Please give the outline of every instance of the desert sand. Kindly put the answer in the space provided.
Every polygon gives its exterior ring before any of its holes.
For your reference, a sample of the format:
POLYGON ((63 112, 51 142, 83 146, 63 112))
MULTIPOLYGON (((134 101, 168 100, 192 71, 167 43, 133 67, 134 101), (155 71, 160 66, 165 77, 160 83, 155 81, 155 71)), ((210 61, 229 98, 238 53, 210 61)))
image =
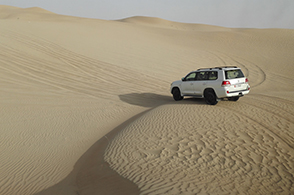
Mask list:
POLYGON ((7 6, 0 6, 0 144, 1 152, 0 175, 0 195, 55 194, 212 194, 294 194, 294 29, 246 29, 228 28, 199 24, 184 24, 151 17, 135 17, 114 21, 82 18, 60 15, 38 8, 29 8, 25 9, 7 6), (251 93, 236 102, 222 101, 215 106, 206 105, 202 99, 187 98, 178 102, 174 101, 169 91, 170 83, 183 77, 190 71, 205 67, 223 66, 221 65, 238 65, 248 78, 251 86, 251 93))

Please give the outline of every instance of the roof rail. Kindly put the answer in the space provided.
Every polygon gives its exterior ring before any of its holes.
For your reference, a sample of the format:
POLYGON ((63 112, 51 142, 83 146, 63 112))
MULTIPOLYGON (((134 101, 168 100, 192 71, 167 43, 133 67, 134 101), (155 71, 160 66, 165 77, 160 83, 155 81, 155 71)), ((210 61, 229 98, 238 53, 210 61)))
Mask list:
POLYGON ((221 70, 223 69, 221 68, 237 68, 237 66, 221 66, 219 67, 214 67, 221 70))
POLYGON ((198 70, 197 68, 197 72, 199 70, 205 70, 210 69, 212 68, 200 68, 198 70))
POLYGON ((208 70, 217 69, 222 70, 224 68, 237 68, 237 66, 219 66, 221 67, 207 68, 201 68, 197 69, 197 71, 202 70, 208 70))

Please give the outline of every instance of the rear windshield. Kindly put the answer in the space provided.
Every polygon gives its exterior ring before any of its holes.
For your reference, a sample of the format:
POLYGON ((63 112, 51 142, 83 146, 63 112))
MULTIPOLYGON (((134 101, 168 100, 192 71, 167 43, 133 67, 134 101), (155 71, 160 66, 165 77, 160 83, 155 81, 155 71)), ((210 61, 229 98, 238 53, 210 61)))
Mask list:
POLYGON ((236 69, 232 70, 226 70, 225 73, 226 79, 232 79, 239 78, 243 78, 244 76, 241 70, 242 69, 236 69))

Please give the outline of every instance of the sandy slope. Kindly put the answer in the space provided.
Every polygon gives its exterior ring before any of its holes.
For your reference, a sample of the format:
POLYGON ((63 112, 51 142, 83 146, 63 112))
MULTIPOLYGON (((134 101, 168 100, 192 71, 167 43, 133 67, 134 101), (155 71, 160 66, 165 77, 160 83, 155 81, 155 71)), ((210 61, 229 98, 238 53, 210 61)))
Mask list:
POLYGON ((109 147, 106 153, 106 160, 122 175, 137 184, 141 190, 141 194, 229 194, 266 194, 270 193, 279 194, 288 194, 293 191, 293 128, 293 107, 285 111, 281 108, 290 102, 264 97, 262 101, 257 96, 253 95, 237 104, 231 104, 231 102, 224 102, 216 107, 207 107, 203 102, 187 100, 180 104, 159 106, 131 124, 118 135, 109 147))
MULTIPOLYGON (((49 194, 92 194, 100 190, 92 186, 96 173, 102 173, 104 169, 88 171, 97 164, 109 166, 118 173, 138 186, 141 194, 196 194, 229 194, 293 194, 294 169, 294 136, 293 129, 294 87, 293 82, 294 64, 294 31, 285 29, 232 29, 205 25, 176 23, 156 18, 137 17, 116 21, 108 21, 62 16, 37 8, 22 9, 0 5, 0 146, 1 150, 0 181, 0 194, 31 194, 39 192, 51 186, 49 194), (241 67, 249 79, 252 89, 250 94, 236 102, 221 102, 216 106, 208 106, 201 100, 186 99, 180 102, 174 102, 169 93, 170 82, 180 78, 190 71, 201 67, 225 65, 234 64, 241 67), (103 162, 100 142, 96 142, 124 121, 128 123, 120 127, 120 132, 108 146, 105 155, 107 163, 103 162), (150 108, 154 108, 138 118, 126 120, 150 108), (99 155, 102 160, 94 161, 95 155, 99 155)), ((119 189, 131 184, 118 184, 114 182, 111 186, 119 189)), ((117 176, 112 176, 113 181, 122 180, 117 176)), ((103 185, 105 178, 96 181, 103 185)))

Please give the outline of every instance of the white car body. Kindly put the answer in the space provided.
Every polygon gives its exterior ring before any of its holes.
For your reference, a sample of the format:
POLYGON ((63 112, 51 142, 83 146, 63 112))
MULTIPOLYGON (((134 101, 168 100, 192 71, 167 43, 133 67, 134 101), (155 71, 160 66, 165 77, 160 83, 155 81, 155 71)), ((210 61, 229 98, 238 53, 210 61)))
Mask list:
POLYGON ((248 82, 248 80, 244 75, 240 68, 229 66, 231 67, 220 67, 201 69, 196 70, 191 72, 185 76, 182 80, 174 81, 171 85, 170 91, 173 95, 175 100, 181 100, 185 96, 190 96, 209 99, 208 91, 210 91, 211 95, 215 94, 215 101, 212 103, 206 102, 213 105, 214 105, 220 100, 227 98, 230 100, 237 101, 241 97, 249 93, 250 89, 248 82), (177 88, 179 91, 178 93, 177 88))

